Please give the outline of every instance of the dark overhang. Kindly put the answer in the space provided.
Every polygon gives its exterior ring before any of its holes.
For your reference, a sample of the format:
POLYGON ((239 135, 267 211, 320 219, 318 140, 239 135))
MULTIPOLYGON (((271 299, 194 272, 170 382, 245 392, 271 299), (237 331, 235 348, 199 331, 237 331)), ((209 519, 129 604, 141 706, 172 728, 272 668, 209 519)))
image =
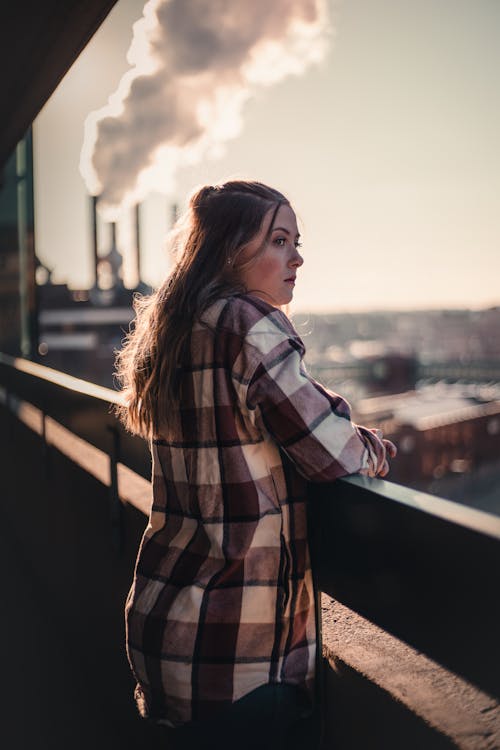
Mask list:
POLYGON ((61 80, 115 4, 116 0, 13 0, 9 3, 3 1, 0 13, 0 169, 4 163, 61 80))

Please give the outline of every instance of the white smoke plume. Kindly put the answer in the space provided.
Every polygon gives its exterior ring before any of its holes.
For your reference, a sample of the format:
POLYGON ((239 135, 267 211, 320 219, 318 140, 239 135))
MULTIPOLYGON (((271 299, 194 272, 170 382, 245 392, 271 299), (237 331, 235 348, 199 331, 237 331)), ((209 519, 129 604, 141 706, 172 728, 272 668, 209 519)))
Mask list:
POLYGON ((123 77, 115 93, 111 95, 106 106, 90 114, 85 122, 85 136, 81 155, 80 170, 90 192, 100 195, 100 204, 110 218, 141 199, 152 190, 168 193, 173 189, 176 170, 182 165, 222 154, 224 142, 238 135, 242 127, 242 106, 258 85, 270 85, 291 74, 301 74, 310 64, 321 60, 327 47, 329 31, 325 0, 150 0, 144 7, 143 16, 134 26, 134 34, 127 58, 132 67, 123 77))

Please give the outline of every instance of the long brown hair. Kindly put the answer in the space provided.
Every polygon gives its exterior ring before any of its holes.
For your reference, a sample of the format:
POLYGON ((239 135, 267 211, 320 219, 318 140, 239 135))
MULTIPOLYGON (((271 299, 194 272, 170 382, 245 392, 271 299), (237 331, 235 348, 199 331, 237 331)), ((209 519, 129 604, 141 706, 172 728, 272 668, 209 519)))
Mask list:
MULTIPOLYGON (((149 297, 138 297, 134 303, 136 318, 122 348, 117 354, 115 376, 125 397, 125 405, 118 409, 119 416, 130 431, 149 438, 158 434, 161 414, 167 415, 179 397, 178 381, 179 367, 187 355, 191 330, 195 321, 217 298, 245 290, 239 276, 243 268, 254 260, 241 262, 241 251, 258 233, 268 212, 273 206, 276 213, 280 205, 290 203, 281 193, 259 182, 237 180, 214 186, 204 186, 191 196, 187 210, 177 223, 172 234, 174 251, 179 255, 176 264, 159 289, 149 297)), ((267 233, 271 233, 274 215, 267 233)))

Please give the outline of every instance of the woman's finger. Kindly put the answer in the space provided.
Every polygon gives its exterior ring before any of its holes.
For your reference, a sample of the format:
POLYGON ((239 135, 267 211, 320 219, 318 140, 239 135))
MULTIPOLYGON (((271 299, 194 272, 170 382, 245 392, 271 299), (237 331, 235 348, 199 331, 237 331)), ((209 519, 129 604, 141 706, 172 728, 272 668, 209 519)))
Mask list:
POLYGON ((391 441, 387 439, 384 439, 383 441, 385 445, 386 449, 392 459, 393 458, 397 455, 397 446, 391 441))
POLYGON ((383 477, 387 475, 389 471, 389 465, 387 460, 385 460, 380 470, 378 471, 377 476, 383 477))

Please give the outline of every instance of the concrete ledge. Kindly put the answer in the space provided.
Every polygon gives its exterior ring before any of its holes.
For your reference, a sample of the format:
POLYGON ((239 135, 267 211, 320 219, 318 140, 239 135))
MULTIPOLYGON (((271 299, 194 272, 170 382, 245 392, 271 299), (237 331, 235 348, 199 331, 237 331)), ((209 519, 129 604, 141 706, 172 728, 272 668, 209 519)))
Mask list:
MULTIPOLYGON (((42 438, 46 444, 55 448, 104 485, 109 487, 111 483, 110 464, 110 458, 108 454, 76 435, 52 418, 43 414, 41 410, 29 403, 11 396, 8 403, 3 389, 0 388, 0 402, 6 405, 18 420, 42 438)), ((117 467, 119 496, 122 502, 132 505, 147 516, 151 508, 152 496, 151 483, 123 464, 118 462, 117 467)))
MULTIPOLYGON (((455 747, 465 750, 496 750, 500 748, 500 708, 499 703, 466 681, 450 672, 420 653, 327 596, 322 596, 322 608, 324 654, 338 679, 352 671, 363 676, 376 688, 383 691, 431 729, 435 730, 435 740, 416 745, 410 744, 410 738, 401 747, 420 747, 424 748, 455 747), (447 744, 438 744, 438 737, 449 740, 447 744)), ((374 738, 370 748, 381 747, 374 738)))
MULTIPOLYGON (((46 587, 56 600, 65 597, 67 617, 75 606, 74 622, 83 627, 84 593, 94 605, 85 624, 86 639, 96 622, 101 642, 104 622, 110 629, 109 643, 116 649, 116 633, 121 631, 121 602, 113 610, 110 593, 121 600, 128 585, 139 538, 150 502, 150 483, 122 466, 118 467, 120 496, 126 504, 125 544, 126 554, 120 565, 109 549, 107 512, 110 477, 108 455, 73 435, 67 429, 28 404, 18 402, 7 405, 16 413, 17 420, 6 419, 2 429, 3 513, 17 527, 17 556, 22 558, 22 546, 36 562, 36 574, 41 579, 46 572, 46 587), (99 581, 102 600, 97 608, 95 581, 99 581)), ((330 667, 327 673, 327 712, 329 747, 350 750, 450 750, 500 750, 500 708, 497 701, 340 604, 325 596, 322 605, 325 651, 330 667)), ((121 650, 117 657, 120 677, 127 669, 121 650)), ((128 692, 118 709, 131 708, 128 692)), ((12 631, 17 632, 19 624, 12 620, 12 631)), ((29 624, 33 621, 27 614, 23 619, 29 624)))

